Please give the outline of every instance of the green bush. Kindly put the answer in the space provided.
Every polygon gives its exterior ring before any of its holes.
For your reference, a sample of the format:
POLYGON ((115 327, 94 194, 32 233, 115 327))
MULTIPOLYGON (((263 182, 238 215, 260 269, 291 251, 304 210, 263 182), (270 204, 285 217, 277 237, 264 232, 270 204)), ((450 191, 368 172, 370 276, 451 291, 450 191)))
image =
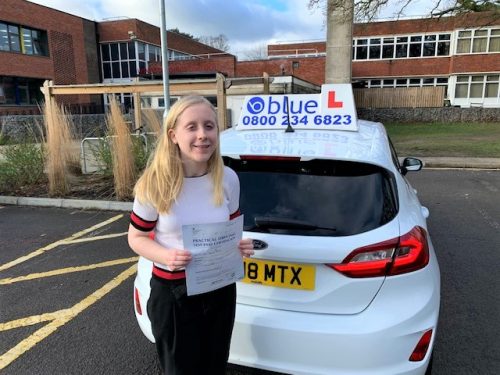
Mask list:
POLYGON ((108 142, 108 138, 99 138, 97 143, 90 146, 90 151, 95 159, 99 168, 99 173, 105 176, 112 176, 113 172, 112 164, 113 165, 111 149, 110 143, 108 142))
POLYGON ((134 161, 135 168, 138 173, 142 171, 146 166, 153 147, 145 137, 139 136, 137 137, 133 136, 132 138, 134 161))
MULTIPOLYGON (((113 162, 111 146, 109 137, 99 138, 98 143, 89 146, 90 151, 99 166, 99 172, 105 176, 111 176, 113 173, 113 162)), ((145 167, 154 146, 150 140, 146 141, 144 137, 140 136, 132 136, 132 149, 131 151, 134 157, 134 165, 137 172, 142 171, 145 167)))
POLYGON ((5 135, 0 132, 0 146, 8 144, 10 141, 9 136, 7 135, 5 135))
POLYGON ((43 149, 40 145, 35 143, 23 142, 23 143, 4 145, 0 152, 0 190, 16 190, 21 187, 30 186, 39 183, 45 179, 44 168, 44 153, 43 149))

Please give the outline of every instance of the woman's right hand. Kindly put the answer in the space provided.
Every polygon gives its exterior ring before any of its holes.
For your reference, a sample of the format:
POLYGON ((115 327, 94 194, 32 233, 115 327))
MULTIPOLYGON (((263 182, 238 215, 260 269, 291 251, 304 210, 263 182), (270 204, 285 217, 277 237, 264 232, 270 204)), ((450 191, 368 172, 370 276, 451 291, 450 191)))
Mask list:
POLYGON ((161 263, 167 266, 172 270, 183 268, 191 261, 192 257, 191 253, 187 250, 175 249, 167 249, 164 256, 165 260, 161 263))

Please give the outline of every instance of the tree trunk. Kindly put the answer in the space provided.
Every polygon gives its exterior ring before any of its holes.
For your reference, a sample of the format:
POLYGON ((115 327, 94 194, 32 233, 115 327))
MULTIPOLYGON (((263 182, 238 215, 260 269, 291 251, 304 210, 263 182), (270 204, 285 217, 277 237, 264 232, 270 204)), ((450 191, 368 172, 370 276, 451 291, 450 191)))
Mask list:
POLYGON ((328 0, 327 13, 327 31, 326 54, 325 79, 325 83, 351 83, 352 77, 352 37, 354 0, 328 0))

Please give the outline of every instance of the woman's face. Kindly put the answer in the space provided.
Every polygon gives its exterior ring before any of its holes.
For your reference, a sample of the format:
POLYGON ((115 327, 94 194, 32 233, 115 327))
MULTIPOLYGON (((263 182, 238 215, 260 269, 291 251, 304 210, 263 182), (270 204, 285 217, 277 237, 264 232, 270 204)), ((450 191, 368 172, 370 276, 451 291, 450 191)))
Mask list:
POLYGON ((177 119, 175 128, 169 130, 168 134, 170 138, 179 148, 184 170, 186 176, 194 176, 206 173, 208 165, 208 161, 215 150, 218 142, 218 133, 216 116, 212 108, 206 104, 200 103, 191 106, 185 109, 177 119))

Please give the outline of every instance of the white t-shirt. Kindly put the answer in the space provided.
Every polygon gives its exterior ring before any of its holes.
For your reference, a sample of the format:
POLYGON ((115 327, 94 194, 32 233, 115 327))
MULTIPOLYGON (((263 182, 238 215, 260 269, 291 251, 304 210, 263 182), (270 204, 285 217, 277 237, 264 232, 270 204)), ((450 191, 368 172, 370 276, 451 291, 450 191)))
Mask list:
MULTIPOLYGON (((133 212, 131 216, 131 222, 134 227, 143 231, 149 231, 154 230, 155 235, 154 240, 166 248, 184 249, 182 237, 182 226, 187 225, 229 221, 230 215, 238 211, 240 189, 239 180, 235 172, 228 167, 224 167, 223 183, 224 197, 222 205, 218 206, 214 205, 212 179, 210 174, 199 177, 184 178, 182 191, 172 206, 168 214, 159 214, 156 208, 148 204, 144 204, 135 199, 133 205, 133 212)), ((167 265, 155 264, 160 268, 168 269, 167 265)))

